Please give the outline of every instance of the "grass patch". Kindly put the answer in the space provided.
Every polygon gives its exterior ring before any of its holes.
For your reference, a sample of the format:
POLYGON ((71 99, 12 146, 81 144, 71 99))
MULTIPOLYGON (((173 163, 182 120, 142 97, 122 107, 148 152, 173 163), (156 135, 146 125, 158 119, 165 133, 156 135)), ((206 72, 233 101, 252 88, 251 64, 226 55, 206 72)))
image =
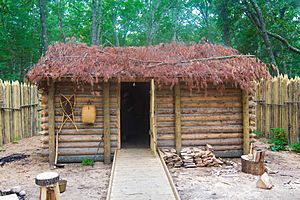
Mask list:
POLYGON ((81 164, 84 166, 92 166, 94 162, 93 160, 89 159, 85 159, 81 161, 81 164))
POLYGON ((273 151, 277 151, 275 152, 282 150, 284 151, 287 150, 288 141, 286 133, 284 129, 280 128, 272 128, 271 131, 271 136, 270 140, 269 140, 271 144, 270 149, 273 151))

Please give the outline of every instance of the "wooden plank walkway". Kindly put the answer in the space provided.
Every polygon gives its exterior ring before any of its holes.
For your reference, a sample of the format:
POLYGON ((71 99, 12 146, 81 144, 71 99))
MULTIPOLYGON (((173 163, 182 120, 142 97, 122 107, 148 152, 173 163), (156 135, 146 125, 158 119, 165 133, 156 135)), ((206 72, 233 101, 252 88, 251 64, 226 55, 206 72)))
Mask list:
POLYGON ((132 149, 123 149, 118 151, 112 176, 111 185, 111 189, 109 192, 107 199, 114 200, 174 200, 176 199, 172 189, 171 185, 165 172, 162 164, 158 155, 153 155, 150 149, 138 149, 134 148, 132 149))

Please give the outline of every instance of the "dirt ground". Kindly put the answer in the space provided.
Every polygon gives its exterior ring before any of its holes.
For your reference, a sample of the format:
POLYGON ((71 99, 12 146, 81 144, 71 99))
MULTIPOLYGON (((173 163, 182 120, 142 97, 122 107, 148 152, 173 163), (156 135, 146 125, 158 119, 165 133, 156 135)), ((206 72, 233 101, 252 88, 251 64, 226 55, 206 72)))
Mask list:
POLYGON ((24 160, 13 162, 0 167, 0 190, 10 189, 11 187, 19 185, 26 193, 28 199, 33 200, 38 199, 39 195, 39 187, 35 183, 35 178, 37 174, 48 171, 55 171, 59 173, 61 178, 67 180, 67 188, 65 192, 61 194, 61 199, 72 200, 94 200, 105 199, 107 191, 109 180, 111 165, 105 165, 99 162, 95 163, 94 167, 88 166, 82 166, 80 163, 76 164, 67 164, 64 168, 56 169, 51 168, 47 162, 39 155, 40 149, 39 150, 41 137, 36 136, 32 138, 23 139, 17 144, 9 144, 4 147, 5 151, 0 151, 0 158, 15 153, 24 153, 31 156, 24 160))
MULTIPOLYGON (((293 200, 300 199, 300 155, 290 152, 278 152, 266 151, 266 165, 273 171, 278 171, 278 173, 270 175, 272 182, 274 186, 271 190, 267 190, 256 188, 256 181, 258 180, 258 176, 246 174, 241 171, 240 159, 230 159, 238 164, 237 168, 232 168, 224 166, 222 167, 202 168, 184 169, 186 168, 174 169, 176 168, 170 169, 171 174, 180 196, 182 200, 215 199, 228 199, 232 200, 239 199, 249 200, 268 199, 284 199, 293 200)), ((262 147, 266 147, 261 143, 257 143, 262 147)))
MULTIPOLYGON (((256 188, 256 183, 258 176, 246 174, 240 171, 241 167, 239 159, 230 159, 238 164, 237 167, 212 167, 188 169, 183 168, 177 169, 170 169, 173 178, 182 200, 205 199, 277 199, 299 199, 300 195, 300 155, 289 152, 276 152, 266 151, 266 164, 272 171, 278 171, 278 173, 270 175, 274 187, 270 190, 265 190, 256 188)), ((96 163, 94 167, 88 166, 83 166, 80 164, 67 164, 63 169, 52 169, 48 164, 39 154, 40 150, 40 136, 21 140, 18 144, 9 144, 4 147, 5 151, 0 151, 0 158, 15 153, 23 153, 31 155, 24 160, 13 162, 0 167, 0 190, 10 189, 11 187, 20 185, 26 191, 28 199, 38 199, 39 189, 34 180, 37 174, 47 171, 57 171, 63 179, 67 179, 68 183, 66 192, 60 195, 62 199, 73 200, 92 200, 105 199, 109 180, 111 165, 104 165, 101 163, 96 163)), ((264 143, 259 143, 260 147, 265 147, 264 143)))

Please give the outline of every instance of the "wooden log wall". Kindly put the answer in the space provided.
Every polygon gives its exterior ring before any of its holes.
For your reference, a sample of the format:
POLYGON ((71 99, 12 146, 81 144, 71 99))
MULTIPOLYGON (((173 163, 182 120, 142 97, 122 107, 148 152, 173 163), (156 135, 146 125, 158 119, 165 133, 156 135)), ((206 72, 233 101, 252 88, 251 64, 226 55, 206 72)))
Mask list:
POLYGON ((280 128, 284 129, 287 134, 288 139, 290 144, 296 143, 300 141, 300 132, 298 124, 300 120, 299 101, 300 103, 300 78, 297 77, 290 79, 286 76, 282 76, 275 77, 270 80, 265 80, 257 83, 256 88, 255 98, 256 104, 256 121, 257 131, 263 133, 267 137, 272 137, 271 128, 280 128))
POLYGON ((157 88, 156 91, 156 116, 157 146, 160 147, 170 147, 175 148, 175 106, 174 91, 172 90, 168 87, 165 87, 161 88, 157 88))
MULTIPOLYGON (((190 92, 188 87, 184 84, 180 84, 181 129, 182 145, 184 147, 197 146, 205 146, 207 143, 213 145, 218 155, 226 157, 233 157, 240 156, 243 151, 243 129, 242 106, 242 90, 228 86, 223 93, 217 91, 215 87, 209 86, 206 91, 203 90, 190 92)), ((171 147, 175 148, 175 105, 174 92, 168 88, 163 88, 157 91, 156 97, 157 101, 156 105, 158 145, 160 147, 171 147)))
POLYGON ((34 85, 26 84, 15 81, 12 82, 0 80, 0 148, 5 144, 12 142, 16 142, 21 139, 26 137, 30 137, 34 135, 38 132, 39 128, 38 124, 39 118, 38 108, 39 104, 37 87, 34 85))
MULTIPOLYGON (((75 103, 74 115, 75 123, 78 129, 78 132, 70 120, 63 127, 59 136, 58 162, 79 162, 84 159, 92 159, 96 153, 99 142, 101 140, 104 133, 104 117, 103 86, 103 82, 93 86, 89 85, 84 85, 77 89, 77 85, 70 82, 56 82, 55 87, 55 131, 58 131, 62 123, 62 118, 63 112, 60 105, 60 94, 70 97, 71 95, 75 95, 75 103), (82 119, 81 115, 82 111, 82 106, 90 103, 96 106, 96 122, 90 125, 82 123, 82 119)), ((119 90, 119 84, 115 83, 110 83, 110 89, 109 93, 110 97, 109 101, 110 109, 110 132, 111 156, 118 145, 118 133, 119 129, 118 124, 118 118, 119 106, 118 102, 119 90)), ((42 107, 41 134, 45 136, 43 140, 43 146, 45 154, 48 154, 48 129, 49 125, 48 123, 47 92, 44 90, 42 101, 42 107)), ((104 146, 104 142, 102 142, 97 157, 96 155, 96 160, 103 160, 104 146)))

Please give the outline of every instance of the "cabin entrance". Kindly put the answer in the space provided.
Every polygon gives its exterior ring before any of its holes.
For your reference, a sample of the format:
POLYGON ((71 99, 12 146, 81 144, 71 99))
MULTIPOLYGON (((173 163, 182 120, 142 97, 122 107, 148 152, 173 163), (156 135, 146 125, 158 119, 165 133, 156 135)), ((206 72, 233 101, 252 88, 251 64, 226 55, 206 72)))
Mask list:
POLYGON ((144 147, 149 148, 150 144, 150 140, 149 131, 150 124, 149 120, 150 118, 149 114, 150 106, 150 83, 132 82, 121 83, 121 146, 126 148, 131 147, 144 147))

